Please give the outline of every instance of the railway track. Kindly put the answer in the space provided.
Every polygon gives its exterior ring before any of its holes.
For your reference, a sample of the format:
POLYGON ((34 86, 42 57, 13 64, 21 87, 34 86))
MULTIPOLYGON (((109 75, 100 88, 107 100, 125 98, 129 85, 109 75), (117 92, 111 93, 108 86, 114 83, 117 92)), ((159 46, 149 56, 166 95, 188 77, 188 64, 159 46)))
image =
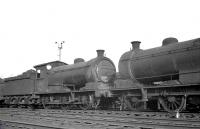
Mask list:
MULTIPOLYGON (((119 117, 117 116, 125 117, 129 117, 141 119, 143 118, 160 119, 171 119, 176 118, 176 114, 172 114, 164 112, 142 112, 124 111, 115 111, 91 110, 84 110, 86 111, 80 110, 55 110, 51 109, 51 110, 42 109, 38 109, 34 111, 30 109, 26 109, 12 108, 2 108, 0 109, 4 112, 0 112, 1 113, 8 113, 12 112, 15 113, 20 112, 20 114, 25 113, 32 113, 49 114, 63 114, 74 115, 78 114, 87 115, 91 115, 89 116, 96 115, 108 116, 119 117)), ((180 113, 180 117, 177 119, 175 120, 193 120, 200 121, 200 113, 180 113)))
POLYGON ((152 112, 128 112, 106 111, 87 111, 71 110, 67 111, 59 110, 39 110, 33 111, 26 109, 27 110, 19 109, 4 109, 0 112, 1 114, 0 119, 2 123, 24 122, 25 125, 40 126, 43 128, 58 128, 63 129, 61 128, 84 129, 130 129, 128 128, 137 129, 193 129, 200 129, 200 119, 199 114, 185 114, 183 118, 181 115, 181 118, 177 119, 168 114, 164 113, 152 112))

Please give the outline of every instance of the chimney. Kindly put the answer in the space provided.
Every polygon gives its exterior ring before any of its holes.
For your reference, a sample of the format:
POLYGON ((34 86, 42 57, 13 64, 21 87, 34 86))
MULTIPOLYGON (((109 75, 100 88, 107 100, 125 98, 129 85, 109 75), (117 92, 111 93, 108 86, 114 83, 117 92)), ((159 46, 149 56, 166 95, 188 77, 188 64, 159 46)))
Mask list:
POLYGON ((131 42, 132 46, 132 50, 139 50, 140 48, 140 43, 142 42, 138 41, 133 41, 131 42))
POLYGON ((95 51, 97 51, 97 57, 103 57, 104 55, 104 50, 99 50, 101 49, 95 51))

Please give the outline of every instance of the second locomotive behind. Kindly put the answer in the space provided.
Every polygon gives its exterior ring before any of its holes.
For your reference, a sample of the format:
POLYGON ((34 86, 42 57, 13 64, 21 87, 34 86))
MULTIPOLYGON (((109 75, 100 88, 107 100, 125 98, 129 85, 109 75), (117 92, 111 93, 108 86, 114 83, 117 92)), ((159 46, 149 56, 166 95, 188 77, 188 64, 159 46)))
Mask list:
POLYGON ((178 42, 177 38, 168 38, 163 41, 162 46, 146 50, 141 50, 139 41, 132 42, 133 49, 127 52, 122 55, 119 61, 119 76, 116 82, 116 86, 118 89, 118 91, 115 89, 114 93, 121 96, 120 100, 124 100, 123 101, 125 108, 134 109, 138 109, 143 102, 143 108, 148 108, 160 110, 162 108, 167 111, 176 111, 187 110, 196 108, 196 111, 200 109, 200 70, 200 38, 182 42, 178 42))

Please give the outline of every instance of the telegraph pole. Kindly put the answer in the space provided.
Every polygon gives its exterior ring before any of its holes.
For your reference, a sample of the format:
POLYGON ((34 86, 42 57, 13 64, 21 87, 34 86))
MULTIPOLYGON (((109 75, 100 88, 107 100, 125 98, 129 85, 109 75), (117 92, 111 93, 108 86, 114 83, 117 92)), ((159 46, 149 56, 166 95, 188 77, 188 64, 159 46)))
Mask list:
POLYGON ((55 42, 55 44, 58 44, 59 56, 58 54, 59 58, 59 61, 61 61, 61 51, 63 47, 63 44, 66 42, 64 41, 59 42, 61 43, 55 42))

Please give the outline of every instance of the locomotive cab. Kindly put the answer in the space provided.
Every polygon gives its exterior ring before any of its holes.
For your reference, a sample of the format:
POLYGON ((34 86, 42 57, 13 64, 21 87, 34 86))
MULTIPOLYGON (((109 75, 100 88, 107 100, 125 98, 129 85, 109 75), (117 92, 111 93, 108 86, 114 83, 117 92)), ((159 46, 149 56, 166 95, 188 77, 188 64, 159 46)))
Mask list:
POLYGON ((45 63, 34 66, 34 69, 35 67, 37 73, 36 76, 36 83, 35 88, 36 86, 36 91, 34 92, 39 93, 45 93, 56 92, 61 90, 61 85, 57 86, 56 90, 55 87, 49 87, 48 82, 49 84, 49 78, 48 80, 50 72, 53 68, 58 67, 63 65, 67 65, 66 63, 59 61, 53 61, 51 62, 45 63))
POLYGON ((49 70, 51 70, 53 68, 64 65, 68 65, 66 63, 59 61, 54 61, 46 63, 45 63, 34 66, 35 70, 36 68, 37 74, 36 78, 39 78, 37 79, 42 78, 46 78, 49 70))

